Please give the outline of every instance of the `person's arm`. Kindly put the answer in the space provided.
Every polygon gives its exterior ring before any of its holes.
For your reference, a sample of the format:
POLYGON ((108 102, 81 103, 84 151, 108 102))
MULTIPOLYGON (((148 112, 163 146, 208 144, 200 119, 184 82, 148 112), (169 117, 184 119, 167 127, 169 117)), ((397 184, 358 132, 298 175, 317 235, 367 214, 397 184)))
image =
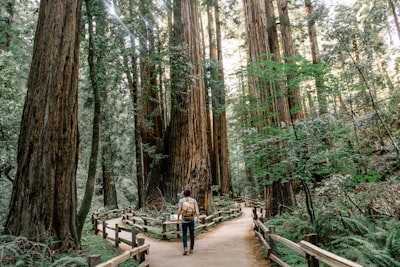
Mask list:
POLYGON ((179 202, 178 207, 177 216, 179 218, 177 218, 179 222, 179 220, 181 214, 182 208, 179 202))
POLYGON ((197 216, 197 224, 199 221, 199 217, 200 215, 198 205, 197 203, 195 206, 195 208, 197 216))

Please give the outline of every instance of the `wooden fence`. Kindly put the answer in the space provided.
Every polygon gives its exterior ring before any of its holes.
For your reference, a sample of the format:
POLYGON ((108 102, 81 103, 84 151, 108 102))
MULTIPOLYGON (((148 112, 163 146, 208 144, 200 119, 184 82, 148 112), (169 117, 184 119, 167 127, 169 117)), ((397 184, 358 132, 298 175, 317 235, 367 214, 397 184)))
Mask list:
MULTIPOLYGON (((151 231, 162 236, 162 239, 167 239, 172 235, 176 235, 176 237, 180 237, 181 232, 180 228, 181 220, 169 220, 136 215, 132 211, 129 207, 122 210, 113 210, 101 213, 94 213, 92 216, 92 223, 94 232, 97 236, 101 232, 103 238, 113 241, 117 248, 121 242, 133 247, 132 249, 102 264, 99 255, 93 255, 89 257, 89 267, 110 267, 115 266, 130 259, 134 258, 140 263, 139 266, 146 266, 145 256, 149 250, 149 244, 144 244, 144 238, 137 238, 137 231, 147 232, 151 231), (123 223, 130 226, 122 226, 118 224, 111 226, 107 223, 107 220, 121 217, 123 223), (113 232, 115 236, 109 236, 108 232, 113 232), (123 230, 125 238, 120 235, 123 230), (128 240, 126 236, 130 237, 128 240)), ((196 224, 195 230, 206 230, 216 224, 239 216, 242 212, 240 206, 236 208, 222 209, 208 216, 204 215, 200 215, 200 224, 196 224)))
MULTIPOLYGON (((131 226, 131 227, 143 232, 148 232, 150 231, 161 236, 164 240, 168 239, 172 236, 180 237, 181 232, 180 228, 181 226, 181 221, 176 219, 172 219, 168 220, 165 219, 153 218, 145 216, 138 216, 132 213, 127 213, 123 215, 122 219, 124 223, 131 226)), ((222 209, 208 216, 204 215, 200 215, 199 219, 200 223, 195 225, 195 230, 206 230, 211 227, 215 224, 237 217, 241 214, 241 209, 239 206, 238 208, 222 209)))
POLYGON ((312 234, 305 236, 305 239, 297 243, 275 234, 275 229, 273 226, 267 227, 264 224, 262 218, 261 221, 257 213, 257 208, 254 206, 252 216, 253 218, 254 230, 262 245, 267 252, 268 258, 276 263, 280 266, 287 267, 291 267, 278 257, 276 242, 279 242, 287 247, 302 257, 308 260, 308 267, 318 267, 320 261, 330 266, 341 267, 363 267, 363 266, 354 262, 331 253, 316 246, 316 235, 312 234))

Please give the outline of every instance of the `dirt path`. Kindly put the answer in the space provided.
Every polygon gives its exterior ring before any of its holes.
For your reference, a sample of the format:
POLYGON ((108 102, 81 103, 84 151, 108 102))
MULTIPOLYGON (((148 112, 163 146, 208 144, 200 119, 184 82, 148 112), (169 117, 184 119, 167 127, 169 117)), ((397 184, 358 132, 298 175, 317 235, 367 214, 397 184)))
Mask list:
POLYGON ((222 266, 243 267, 265 267, 270 266, 264 258, 262 252, 252 229, 252 225, 251 208, 242 208, 243 213, 241 216, 230 221, 223 222, 205 233, 196 236, 195 243, 194 253, 188 256, 182 256, 183 249, 181 239, 175 239, 167 241, 162 241, 145 236, 145 243, 150 243, 150 250, 149 255, 146 255, 146 261, 152 267, 202 267, 207 266, 218 267, 222 266))

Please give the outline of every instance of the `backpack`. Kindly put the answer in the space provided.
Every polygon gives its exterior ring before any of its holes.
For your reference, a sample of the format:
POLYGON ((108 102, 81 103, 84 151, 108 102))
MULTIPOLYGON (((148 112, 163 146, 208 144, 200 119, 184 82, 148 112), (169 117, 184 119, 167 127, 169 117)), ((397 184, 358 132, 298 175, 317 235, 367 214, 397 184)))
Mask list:
POLYGON ((182 215, 183 219, 186 221, 193 221, 194 219, 195 209, 193 201, 188 198, 185 198, 187 199, 183 202, 182 215))

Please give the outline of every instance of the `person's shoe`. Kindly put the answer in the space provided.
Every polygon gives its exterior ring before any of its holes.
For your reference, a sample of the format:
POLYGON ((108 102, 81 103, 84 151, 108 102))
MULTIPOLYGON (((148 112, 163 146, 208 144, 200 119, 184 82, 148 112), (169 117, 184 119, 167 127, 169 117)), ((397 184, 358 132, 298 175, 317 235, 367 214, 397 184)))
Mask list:
POLYGON ((190 249, 189 253, 192 254, 193 254, 193 249, 190 249))
POLYGON ((187 255, 188 254, 188 250, 186 249, 184 249, 183 255, 187 255))

